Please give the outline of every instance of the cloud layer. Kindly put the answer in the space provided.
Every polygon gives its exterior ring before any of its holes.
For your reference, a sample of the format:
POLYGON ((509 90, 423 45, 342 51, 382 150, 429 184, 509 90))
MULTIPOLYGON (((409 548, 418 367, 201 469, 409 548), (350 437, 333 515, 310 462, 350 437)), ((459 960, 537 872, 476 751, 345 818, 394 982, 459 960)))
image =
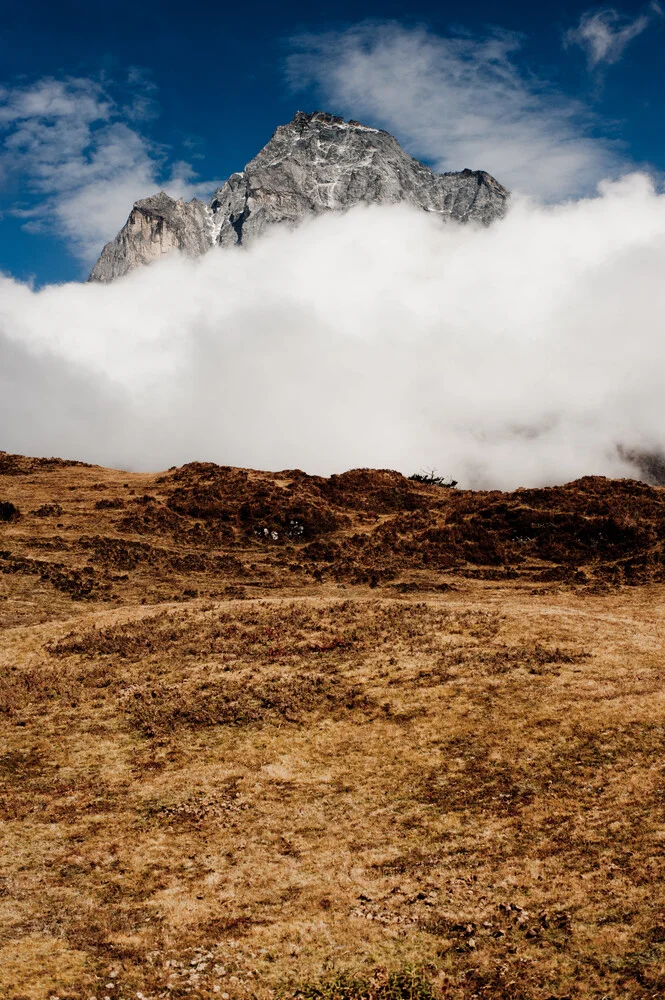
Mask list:
POLYGON ((295 39, 296 48, 287 65, 293 87, 316 85, 327 108, 385 127, 396 134, 413 155, 433 163, 437 170, 486 169, 510 189, 552 201, 593 192, 599 180, 622 172, 621 150, 609 141, 593 137, 593 118, 584 106, 549 87, 546 82, 520 70, 517 59, 521 39, 513 33, 496 32, 484 38, 436 36, 423 28, 409 29, 395 23, 366 23, 345 31, 295 39))
POLYGON ((539 207, 518 198, 506 220, 488 229, 448 225, 416 210, 400 206, 363 208, 311 221, 295 231, 274 230, 250 250, 214 250, 198 261, 170 258, 108 286, 68 285, 36 291, 5 276, 0 283, 0 417, 4 448, 34 454, 54 453, 117 466, 154 469, 195 459, 275 469, 296 467, 323 474, 359 465, 395 467, 407 473, 433 466, 467 485, 503 487, 559 482, 587 473, 634 474, 618 454, 616 445, 643 450, 662 449, 665 439, 662 375, 665 357, 661 318, 665 310, 665 197, 655 194, 647 178, 637 175, 605 187, 598 197, 556 207, 539 207))
POLYGON ((88 78, 42 79, 22 87, 0 88, 0 135, 5 181, 14 176, 30 199, 30 206, 13 212, 26 220, 26 226, 36 232, 47 228, 62 238, 85 265, 92 263, 105 243, 121 228, 134 201, 162 188, 175 195, 189 197, 215 187, 213 182, 193 183, 194 171, 187 163, 177 163, 168 170, 164 151, 147 137, 142 130, 155 111, 150 86, 133 71, 124 101, 114 99, 108 86, 88 78))

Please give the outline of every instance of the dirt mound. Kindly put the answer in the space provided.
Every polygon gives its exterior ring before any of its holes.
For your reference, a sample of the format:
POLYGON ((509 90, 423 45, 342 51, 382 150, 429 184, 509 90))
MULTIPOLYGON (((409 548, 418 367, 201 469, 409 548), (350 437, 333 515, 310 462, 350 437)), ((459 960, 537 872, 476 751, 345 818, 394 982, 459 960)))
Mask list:
POLYGON ((516 490, 510 493, 455 490, 409 480, 396 471, 359 469, 325 479, 294 470, 270 474, 194 462, 163 478, 162 483, 172 485, 166 507, 184 516, 203 520, 208 526, 226 524, 233 534, 269 547, 302 542, 304 566, 314 579, 331 579, 376 585, 392 581, 405 572, 420 571, 504 578, 526 577, 534 581, 582 583, 595 579, 613 583, 641 583, 665 579, 665 492, 642 482, 586 477, 560 487, 516 490))
POLYGON ((665 492, 643 483, 588 477, 564 486, 508 493, 438 490, 439 495, 418 496, 419 509, 386 518, 373 530, 356 533, 342 541, 312 542, 304 555, 337 578, 347 578, 358 582, 392 580, 400 571, 420 569, 465 573, 484 566, 488 578, 500 571, 506 576, 526 576, 534 580, 544 579, 583 582, 588 575, 615 582, 638 583, 665 579, 665 492))
MULTIPOLYGON (((158 476, 114 472, 63 461, 0 455, 0 481, 3 485, 1 574, 9 586, 27 594, 29 576, 46 585, 22 605, 27 618, 52 613, 53 590, 75 601, 115 603, 185 600, 194 597, 247 597, 289 588, 294 594, 328 585, 390 587, 393 593, 443 591, 454 585, 454 578, 528 582, 535 586, 602 587, 665 581, 665 490, 635 481, 587 477, 560 487, 512 491, 465 491, 408 479, 396 471, 359 469, 326 478, 291 469, 273 473, 194 462, 158 476), (28 509, 31 515, 17 520, 17 511, 28 509)), ((9 608, 0 604, 0 621, 9 608)))
POLYGON ((439 488, 435 487, 429 491, 425 491, 399 473, 391 470, 355 469, 340 475, 333 475, 322 483, 321 493, 342 509, 361 510, 382 514, 423 509, 437 503, 439 488))
POLYGON ((472 536, 482 549, 469 561, 482 562, 484 548, 494 561, 519 563, 532 558, 566 566, 605 565, 646 558, 662 566, 665 534, 665 494, 662 490, 629 480, 613 481, 597 477, 586 477, 561 487, 533 490, 519 490, 509 494, 461 494, 446 522, 469 540, 472 536))
POLYGON ((179 513, 208 520, 219 520, 234 524, 246 532, 285 539, 311 539, 350 526, 349 513, 362 512, 372 516, 436 507, 442 492, 439 487, 429 487, 414 483, 398 472, 391 470, 358 469, 326 478, 308 475, 300 470, 286 470, 272 474, 219 466, 209 463, 190 463, 161 481, 178 483, 168 502, 169 508, 179 513))
POLYGON ((244 470, 199 463, 193 463, 177 471, 172 478, 177 485, 171 493, 167 505, 172 511, 209 522, 223 522, 237 528, 245 535, 276 540, 302 540, 333 532, 348 525, 348 519, 327 500, 322 489, 326 484, 327 480, 296 473, 292 480, 244 470))
POLYGON ((39 471, 60 469, 72 467, 92 468, 88 463, 72 460, 65 460, 57 457, 45 458, 34 458, 0 451, 0 475, 24 475, 39 471))

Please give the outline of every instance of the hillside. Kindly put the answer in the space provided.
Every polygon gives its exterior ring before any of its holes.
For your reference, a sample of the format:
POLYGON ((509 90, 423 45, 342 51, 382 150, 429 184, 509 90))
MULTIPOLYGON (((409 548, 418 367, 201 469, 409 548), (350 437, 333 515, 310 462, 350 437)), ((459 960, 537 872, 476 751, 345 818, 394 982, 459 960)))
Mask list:
POLYGON ((501 493, 464 491, 415 482, 386 470, 357 470, 325 479, 294 470, 271 473, 194 463, 156 475, 126 473, 60 460, 0 454, 0 824, 4 847, 0 870, 0 997, 15 1000, 185 997, 230 1000, 254 997, 477 998, 656 997, 665 995, 664 704, 665 489, 634 481, 587 478, 559 487, 501 493))

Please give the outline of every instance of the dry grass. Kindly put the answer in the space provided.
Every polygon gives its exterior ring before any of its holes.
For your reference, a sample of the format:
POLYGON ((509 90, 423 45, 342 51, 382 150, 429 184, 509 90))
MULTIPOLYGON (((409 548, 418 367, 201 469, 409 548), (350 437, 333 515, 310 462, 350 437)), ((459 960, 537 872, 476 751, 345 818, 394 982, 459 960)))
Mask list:
MULTIPOLYGON (((612 552, 580 564, 575 548, 573 576, 532 555, 510 575, 511 564, 465 561, 447 574, 399 552, 432 515, 460 521, 470 495, 396 483, 363 475, 305 484, 310 508, 321 495, 337 526, 328 540, 267 541, 252 532, 281 483, 299 482, 295 473, 280 474, 236 519, 229 477, 249 488, 253 473, 233 477, 203 466, 208 485, 198 500, 189 470, 164 479, 6 458, 0 461, 0 501, 14 503, 22 515, 0 526, 5 575, 0 576, 0 822, 4 847, 0 867, 0 997, 15 1000, 190 997, 208 1000, 302 996, 306 1000, 434 1000, 665 997, 664 609, 662 584, 598 586, 631 558, 626 535, 610 537, 612 552), (352 555, 326 564, 320 550, 312 570, 311 545, 345 545, 352 555), (353 586, 349 559, 371 574, 370 549, 377 552, 377 579, 353 586), (176 510, 197 502, 223 522, 176 510), (403 587, 378 579, 391 559, 403 587), (93 580, 87 595, 62 581, 93 580)), ((574 496, 606 519, 609 487, 574 496)), ((662 492, 651 490, 652 542, 658 551, 657 509, 662 492)), ((277 514, 286 525, 292 512, 280 493, 277 514)), ((331 531, 331 520, 314 520, 312 530, 331 531)), ((484 522, 499 517, 495 494, 484 522)))

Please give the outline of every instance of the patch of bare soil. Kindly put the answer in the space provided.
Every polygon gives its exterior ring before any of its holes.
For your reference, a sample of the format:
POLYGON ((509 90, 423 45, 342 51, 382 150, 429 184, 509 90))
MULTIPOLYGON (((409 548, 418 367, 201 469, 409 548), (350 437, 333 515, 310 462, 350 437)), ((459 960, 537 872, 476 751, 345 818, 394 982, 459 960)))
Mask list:
POLYGON ((299 997, 315 1000, 646 998, 665 996, 664 572, 665 490, 638 482, 586 478, 560 487, 509 493, 461 491, 409 480, 390 470, 356 470, 326 479, 294 470, 270 473, 195 463, 157 475, 123 473, 55 459, 0 455, 0 997, 15 1000, 191 997, 200 1000, 299 997))

